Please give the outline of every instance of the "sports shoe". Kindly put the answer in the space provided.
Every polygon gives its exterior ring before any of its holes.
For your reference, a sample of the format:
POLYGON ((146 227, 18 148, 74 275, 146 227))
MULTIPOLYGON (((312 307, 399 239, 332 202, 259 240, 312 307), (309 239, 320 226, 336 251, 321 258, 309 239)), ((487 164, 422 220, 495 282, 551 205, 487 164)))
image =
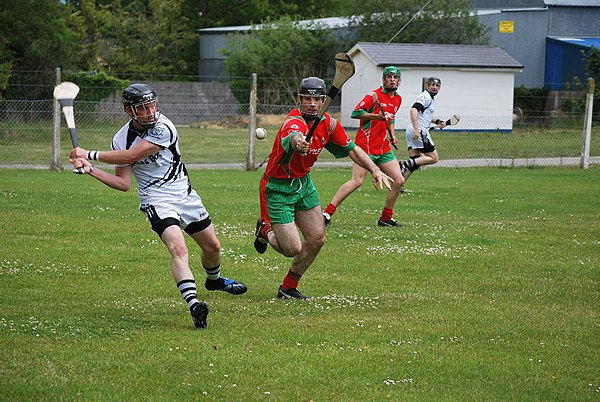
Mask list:
POLYGON ((207 328, 207 317, 209 313, 209 309, 206 303, 202 302, 197 303, 190 311, 196 328, 207 328))
POLYGON ((237 282, 232 279, 222 277, 218 279, 212 280, 207 278, 205 282, 205 288, 210 291, 219 290, 227 292, 231 294, 238 295, 245 293, 248 290, 245 284, 237 282))
POLYGON ((378 226, 385 227, 393 226, 394 227, 402 227, 403 225, 399 223, 395 220, 393 218, 386 220, 379 218, 378 222, 378 226))
POLYGON ((290 288, 284 291, 280 285, 277 295, 277 299, 292 299, 305 300, 309 299, 309 297, 304 295, 294 288, 290 288))
POLYGON ((267 249, 268 243, 267 239, 262 235, 262 230, 266 225, 264 218, 261 218, 257 221, 255 233, 256 238, 254 242, 254 247, 256 251, 260 254, 265 253, 267 249))
POLYGON ((399 161, 399 163, 402 175, 404 176, 406 175, 407 167, 405 163, 405 161, 399 161))
POLYGON ((331 217, 328 213, 324 212, 323 211, 323 216, 324 224, 325 226, 329 225, 331 221, 331 217))

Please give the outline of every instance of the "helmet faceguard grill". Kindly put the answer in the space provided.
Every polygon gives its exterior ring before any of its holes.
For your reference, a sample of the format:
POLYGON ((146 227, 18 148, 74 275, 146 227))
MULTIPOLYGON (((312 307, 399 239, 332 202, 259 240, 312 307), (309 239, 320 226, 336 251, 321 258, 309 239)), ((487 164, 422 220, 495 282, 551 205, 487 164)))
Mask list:
MULTIPOLYGON (((298 94, 299 98, 304 97, 320 97, 323 101, 326 96, 326 88, 325 81, 317 77, 307 77, 309 78, 304 78, 301 82, 298 94)), ((305 111, 301 110, 302 115, 305 120, 310 121, 316 120, 318 116, 318 112, 314 114, 303 112, 305 111)))
POLYGON ((122 97, 122 101, 125 106, 130 108, 131 112, 131 117, 140 124, 148 128, 154 127, 160 116, 160 108, 157 95, 154 89, 150 86, 146 84, 132 84, 124 90, 122 97), (154 110, 150 112, 149 109, 151 105, 154 110))

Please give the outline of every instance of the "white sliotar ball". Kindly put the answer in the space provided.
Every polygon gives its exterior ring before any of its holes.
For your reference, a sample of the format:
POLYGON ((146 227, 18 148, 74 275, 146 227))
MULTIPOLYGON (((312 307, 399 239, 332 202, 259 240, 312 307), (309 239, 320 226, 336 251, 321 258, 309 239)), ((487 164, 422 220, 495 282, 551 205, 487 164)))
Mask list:
POLYGON ((267 134, 266 130, 263 128, 258 128, 255 130, 255 134, 256 136, 259 140, 263 140, 265 137, 266 139, 267 134))

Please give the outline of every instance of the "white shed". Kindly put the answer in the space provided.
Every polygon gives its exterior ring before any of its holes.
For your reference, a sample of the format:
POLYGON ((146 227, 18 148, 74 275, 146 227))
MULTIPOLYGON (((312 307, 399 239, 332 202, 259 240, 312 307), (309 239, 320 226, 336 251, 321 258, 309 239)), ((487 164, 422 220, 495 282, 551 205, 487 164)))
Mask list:
POLYGON ((423 77, 436 76, 443 82, 440 92, 436 99, 436 117, 447 118, 454 114, 461 114, 461 120, 456 129, 463 131, 512 131, 513 109, 514 75, 524 67, 501 48, 490 46, 427 44, 415 44, 359 42, 348 51, 355 64, 356 74, 343 86, 341 104, 341 120, 344 127, 356 129, 358 125, 358 120, 350 118, 351 111, 365 94, 381 85, 382 70, 385 66, 394 65, 400 67, 402 72, 402 81, 398 91, 402 98, 402 105, 396 116, 395 130, 404 130, 408 122, 409 110, 418 94, 423 90, 423 77))

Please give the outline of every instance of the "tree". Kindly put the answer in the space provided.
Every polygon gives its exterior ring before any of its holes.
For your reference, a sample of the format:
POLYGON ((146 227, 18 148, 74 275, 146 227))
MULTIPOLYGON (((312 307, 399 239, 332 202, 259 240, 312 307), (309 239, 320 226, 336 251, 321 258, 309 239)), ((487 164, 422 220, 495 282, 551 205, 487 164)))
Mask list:
POLYGON ((300 78, 311 76, 328 77, 328 69, 333 68, 333 58, 338 49, 332 33, 321 25, 314 23, 301 27, 286 16, 278 21, 266 22, 259 30, 257 26, 248 33, 234 35, 230 42, 230 49, 223 49, 223 54, 228 57, 225 61, 225 68, 231 79, 230 84, 237 99, 242 103, 247 103, 250 84, 249 77, 254 73, 258 73, 260 77, 258 88, 261 104, 286 104, 295 103, 300 78))
MULTIPOLYGON (((156 79, 161 76, 168 76, 170 80, 174 75, 189 76, 197 73, 198 47, 197 35, 186 14, 185 6, 188 0, 173 0, 166 2, 159 0, 142 0, 116 1, 106 3, 96 0, 94 8, 89 7, 86 15, 89 19, 88 27, 93 27, 97 32, 92 35, 97 47, 97 68, 105 70, 122 78, 134 75, 138 79, 156 79)), ((81 0, 82 10, 86 1, 81 0)))
POLYGON ((355 30, 354 41, 364 41, 406 43, 470 44, 479 45, 489 43, 489 28, 479 23, 477 16, 472 14, 469 6, 470 0, 433 0, 419 13, 420 9, 427 4, 426 0, 415 2, 411 0, 355 0, 349 1, 344 10, 351 21, 350 26, 355 30), (411 21, 400 34, 396 35, 409 21, 411 21))
POLYGON ((296 20, 305 19, 313 19, 338 15, 344 0, 200 0, 201 22, 199 26, 204 28, 241 25, 255 25, 267 20, 274 20, 284 17, 289 17, 296 20))
POLYGON ((55 0, 21 0, 17 1, 5 1, 0 16, 0 63, 4 69, 2 75, 9 84, 4 93, 5 97, 12 99, 30 99, 51 98, 54 67, 80 68, 88 63, 81 39, 83 31, 82 19, 73 9, 55 0))

